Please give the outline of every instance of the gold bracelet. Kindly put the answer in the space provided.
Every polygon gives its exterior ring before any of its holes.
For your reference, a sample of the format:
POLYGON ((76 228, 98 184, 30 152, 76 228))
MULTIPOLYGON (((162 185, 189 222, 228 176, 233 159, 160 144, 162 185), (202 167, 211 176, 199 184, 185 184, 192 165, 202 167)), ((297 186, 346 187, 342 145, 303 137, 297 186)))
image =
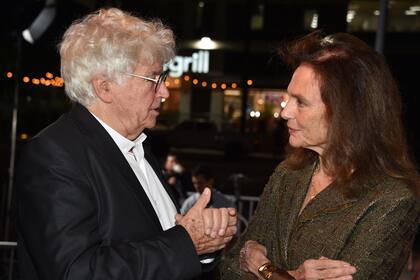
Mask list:
POLYGON ((268 263, 265 263, 258 268, 258 273, 265 279, 270 279, 274 272, 275 272, 278 270, 276 266, 272 265, 270 262, 266 262, 268 263))

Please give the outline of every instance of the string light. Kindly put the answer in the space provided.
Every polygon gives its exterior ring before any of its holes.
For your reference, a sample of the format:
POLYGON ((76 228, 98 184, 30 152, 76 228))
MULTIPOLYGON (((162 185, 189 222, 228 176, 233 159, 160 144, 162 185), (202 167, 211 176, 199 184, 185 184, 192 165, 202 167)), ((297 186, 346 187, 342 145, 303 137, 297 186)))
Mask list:
MULTIPOLYGON (((192 84, 196 86, 200 86, 204 88, 210 85, 212 89, 216 89, 219 87, 223 90, 227 90, 229 87, 233 89, 237 89, 239 85, 235 82, 231 82, 230 87, 226 82, 222 82, 219 84, 215 81, 208 81, 202 80, 195 78, 194 79, 188 75, 184 75, 183 77, 174 79, 170 81, 165 81, 165 86, 170 87, 172 82, 178 86, 181 82, 186 81, 184 82, 192 81, 192 84)), ((25 76, 22 79, 23 82, 26 83, 32 82, 33 85, 41 85, 49 87, 49 86, 60 87, 64 87, 64 81, 60 76, 55 76, 50 72, 46 72, 44 76, 39 78, 35 77, 25 76)), ((11 78, 15 75, 10 71, 5 73, 7 78, 11 78)), ((250 79, 246 81, 248 86, 253 85, 254 81, 250 79)))

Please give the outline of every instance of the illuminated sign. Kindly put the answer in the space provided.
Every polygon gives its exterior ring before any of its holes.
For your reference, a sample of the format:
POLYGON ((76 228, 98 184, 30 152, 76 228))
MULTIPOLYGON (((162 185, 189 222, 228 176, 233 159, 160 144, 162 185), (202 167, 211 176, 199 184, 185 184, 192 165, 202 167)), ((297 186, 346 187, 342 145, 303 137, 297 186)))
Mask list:
POLYGON ((209 51, 199 51, 194 53, 190 56, 177 56, 172 60, 168 63, 167 67, 170 71, 169 75, 174 78, 182 76, 182 74, 187 72, 196 73, 209 73, 209 51))

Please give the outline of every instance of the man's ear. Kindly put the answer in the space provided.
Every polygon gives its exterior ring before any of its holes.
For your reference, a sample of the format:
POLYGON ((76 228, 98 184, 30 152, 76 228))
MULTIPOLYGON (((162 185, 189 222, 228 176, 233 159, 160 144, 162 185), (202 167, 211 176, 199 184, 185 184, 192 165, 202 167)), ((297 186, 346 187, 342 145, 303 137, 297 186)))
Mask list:
POLYGON ((103 76, 99 76, 92 79, 92 83, 93 89, 95 93, 100 100, 105 103, 111 103, 113 98, 112 89, 111 91, 112 86, 110 81, 104 77, 103 76))

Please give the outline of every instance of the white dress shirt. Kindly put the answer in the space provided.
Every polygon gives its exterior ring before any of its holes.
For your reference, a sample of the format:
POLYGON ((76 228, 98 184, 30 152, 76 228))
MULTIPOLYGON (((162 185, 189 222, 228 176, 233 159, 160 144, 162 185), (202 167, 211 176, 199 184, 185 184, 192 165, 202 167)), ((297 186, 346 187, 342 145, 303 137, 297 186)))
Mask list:
POLYGON ((164 231, 174 226, 175 226, 175 216, 177 212, 175 205, 164 188, 161 182, 151 166, 144 157, 144 151, 142 143, 148 137, 142 132, 139 137, 133 141, 126 138, 105 123, 93 114, 92 114, 106 130, 117 145, 125 157, 140 183, 143 189, 147 195, 158 217, 164 231))

